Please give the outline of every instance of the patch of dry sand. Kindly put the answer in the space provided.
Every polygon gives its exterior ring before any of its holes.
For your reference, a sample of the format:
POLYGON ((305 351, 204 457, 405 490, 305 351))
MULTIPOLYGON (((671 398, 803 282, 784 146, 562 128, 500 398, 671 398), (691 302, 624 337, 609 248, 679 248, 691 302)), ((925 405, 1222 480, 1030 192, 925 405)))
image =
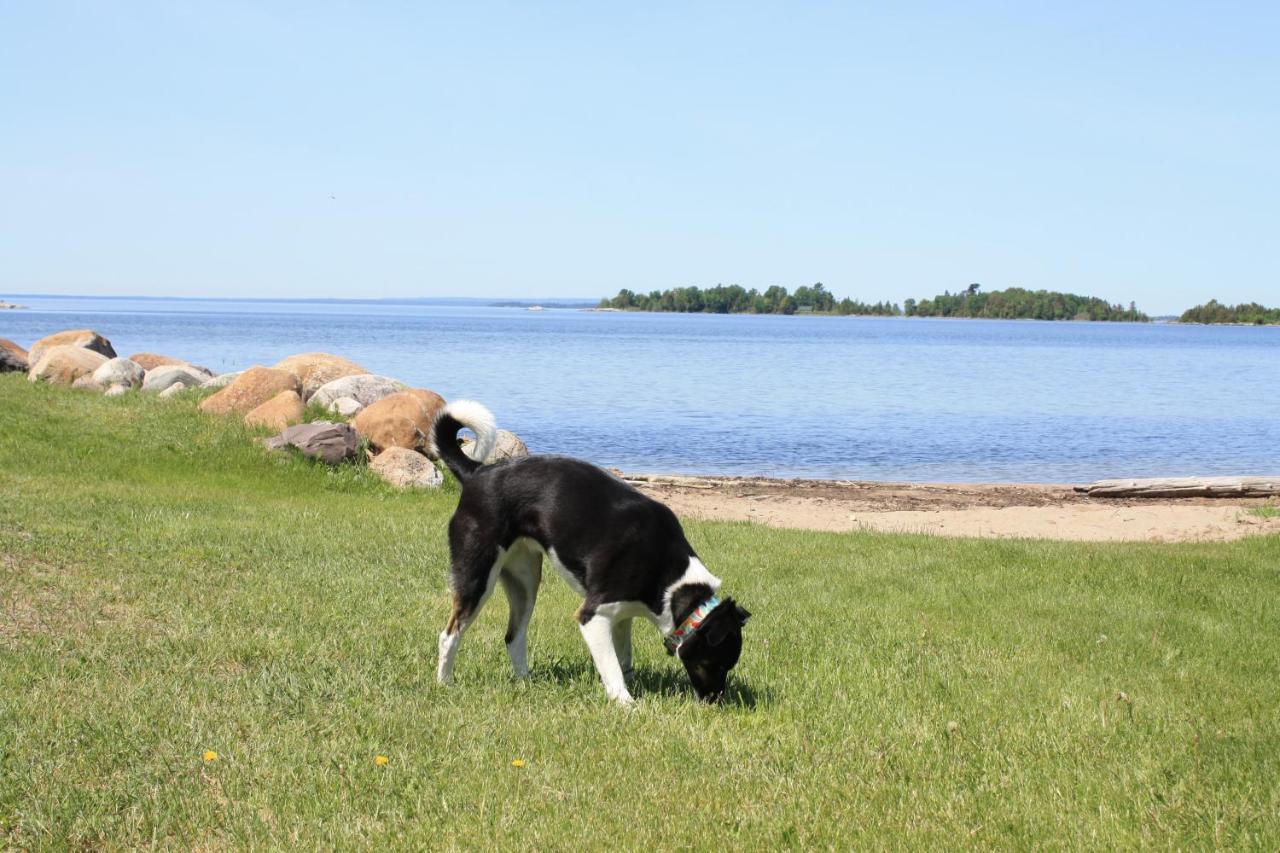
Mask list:
POLYGON ((830 531, 865 530, 924 533, 943 536, 1037 538, 1085 541, 1227 541, 1250 535, 1280 532, 1280 518, 1261 518, 1248 510, 1268 503, 1263 499, 1182 498, 1176 499, 1095 499, 1075 493, 1071 486, 1004 484, 906 484, 749 478, 622 475, 626 480, 672 508, 679 515, 707 519, 752 521, 776 527, 830 531))

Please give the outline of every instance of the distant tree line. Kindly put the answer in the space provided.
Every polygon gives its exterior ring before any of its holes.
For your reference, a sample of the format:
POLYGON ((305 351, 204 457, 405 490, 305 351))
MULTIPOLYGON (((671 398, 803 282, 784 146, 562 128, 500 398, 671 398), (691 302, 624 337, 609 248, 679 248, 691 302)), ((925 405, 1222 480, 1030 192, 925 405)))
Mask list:
POLYGON ((1263 325, 1280 324, 1280 308, 1267 308, 1257 303, 1238 304, 1234 306, 1224 305, 1214 299, 1205 304, 1198 305, 1184 312, 1178 320, 1182 323, 1224 324, 1248 324, 1263 325))
POLYGON ((1127 308, 1119 304, 1112 305, 1100 298, 1043 290, 1032 291, 1016 287, 982 293, 980 284, 972 284, 966 289, 954 294, 948 291, 941 295, 918 302, 909 298, 903 303, 906 316, 969 317, 973 318, 1147 322, 1151 319, 1131 302, 1127 308))
POLYGON ((694 286, 655 291, 645 294, 623 289, 614 297, 600 300, 600 308, 662 312, 785 314, 808 313, 894 316, 903 313, 900 306, 886 302, 870 304, 848 298, 838 300, 820 282, 810 286, 801 286, 792 293, 785 287, 774 285, 761 292, 754 288, 748 290, 738 285, 720 285, 704 289, 694 286))
POLYGON ((843 315, 964 317, 1006 319, 1129 321, 1147 322, 1150 318, 1132 303, 1127 307, 1109 304, 1104 299, 1041 290, 1031 291, 1021 288, 984 292, 976 283, 953 295, 948 291, 931 299, 905 301, 902 306, 888 302, 867 303, 849 298, 838 299, 821 283, 797 288, 793 293, 783 286, 771 286, 762 292, 737 285, 720 285, 705 289, 692 286, 640 294, 624 288, 614 297, 601 300, 600 308, 662 312, 783 314, 812 313, 843 315))

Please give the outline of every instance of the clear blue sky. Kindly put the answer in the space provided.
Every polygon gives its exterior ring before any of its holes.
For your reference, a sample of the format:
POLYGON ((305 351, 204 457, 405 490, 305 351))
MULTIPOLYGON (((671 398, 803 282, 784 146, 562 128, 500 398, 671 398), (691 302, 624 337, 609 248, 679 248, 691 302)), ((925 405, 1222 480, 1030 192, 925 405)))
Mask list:
POLYGON ((821 280, 839 295, 898 301, 977 283, 1088 292, 1164 314, 1207 299, 1280 301, 1280 3, 843 4, 220 3, 5 3, 0 12, 0 292, 238 296, 603 296, 624 287, 647 290, 688 284, 799 285, 821 280))

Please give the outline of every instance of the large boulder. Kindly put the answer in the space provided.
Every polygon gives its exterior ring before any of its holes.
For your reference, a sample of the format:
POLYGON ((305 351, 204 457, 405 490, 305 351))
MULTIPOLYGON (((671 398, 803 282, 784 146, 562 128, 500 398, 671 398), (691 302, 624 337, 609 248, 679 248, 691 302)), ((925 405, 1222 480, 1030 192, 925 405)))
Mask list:
POLYGON ((130 359, 117 357, 107 361, 95 370, 92 375, 93 382, 101 389, 105 389, 118 385, 134 389, 141 387, 146 373, 144 368, 130 359))
POLYGON ((302 384, 302 399, 307 400, 322 386, 337 379, 359 375, 368 375, 369 371, 361 366, 343 357, 323 352, 312 352, 299 354, 287 357, 275 365, 276 369, 286 370, 295 374, 302 384))
POLYGON ((340 378, 321 385, 310 398, 308 402, 328 409, 338 399, 344 397, 354 399, 363 406, 367 406, 383 398, 406 389, 406 385, 388 377, 372 374, 364 374, 340 378))
POLYGON ((28 372, 30 364, 27 351, 16 343, 7 339, 0 338, 0 372, 28 372))
POLYGON ((58 345, 42 350, 40 359, 34 363, 28 374, 28 379, 32 382, 42 380, 59 384, 71 385, 80 377, 91 374, 107 361, 107 357, 95 351, 75 345, 58 345))
MULTIPOLYGON (((529 452, 526 445, 517 435, 501 428, 497 432, 493 449, 484 460, 478 460, 485 464, 490 464, 501 460, 528 456, 529 452)), ((465 438, 459 443, 463 451, 470 458, 475 458, 475 441, 471 438, 465 438)))
POLYGON ((264 444, 268 449, 277 450, 293 447, 308 456, 333 465, 356 457, 359 442, 356 432, 350 425, 344 423, 315 422, 288 427, 275 437, 266 440, 264 444))
POLYGON ((115 358, 117 354, 108 339, 91 330, 68 330, 44 337, 33 344, 28 355, 28 362, 33 367, 39 362, 46 351, 57 346, 73 346, 83 348, 103 355, 106 359, 115 358))
POLYGON ((256 366, 245 371, 236 379, 200 404, 201 411, 212 414, 246 414, 283 391, 290 390, 300 394, 301 384, 295 375, 287 371, 256 366))
POLYGON ((208 378, 205 374, 199 372, 190 366, 176 365, 163 365, 147 371, 141 385, 142 391, 149 393, 161 393, 175 385, 180 385, 184 388, 200 387, 208 378))
POLYGON ((428 435, 435 416, 444 406, 444 400, 433 392, 422 389, 411 389, 390 395, 367 406, 358 413, 352 423, 359 434, 368 441, 370 447, 375 453, 390 447, 398 447, 421 450, 428 446, 428 435))
POLYGON ((438 488, 443 482, 443 476, 433 463, 420 453, 401 447, 389 447, 374 457, 369 464, 370 469, 385 481, 398 488, 421 488, 425 489, 438 488))
POLYGON ((245 417, 245 423, 249 426, 269 427, 274 430, 281 430, 302 420, 304 406, 301 396, 294 390, 285 390, 248 413, 245 417))
POLYGON ((129 359, 142 366, 147 372, 159 367, 175 365, 190 368, 195 372, 203 373, 213 377, 213 372, 209 369, 180 358, 147 352, 132 354, 129 359))
POLYGON ((111 397, 120 396, 129 393, 131 389, 129 387, 122 385, 113 385, 105 389, 104 396, 111 397))

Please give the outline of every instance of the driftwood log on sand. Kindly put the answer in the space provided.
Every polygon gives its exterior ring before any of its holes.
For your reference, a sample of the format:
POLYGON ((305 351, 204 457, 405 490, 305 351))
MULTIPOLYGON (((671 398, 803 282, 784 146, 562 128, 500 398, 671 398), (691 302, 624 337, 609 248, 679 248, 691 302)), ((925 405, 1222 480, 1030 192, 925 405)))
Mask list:
POLYGON ((1093 497, 1137 498, 1205 497, 1248 498, 1280 496, 1280 476, 1267 477, 1197 477, 1100 480, 1088 485, 1075 487, 1076 491, 1093 497))

